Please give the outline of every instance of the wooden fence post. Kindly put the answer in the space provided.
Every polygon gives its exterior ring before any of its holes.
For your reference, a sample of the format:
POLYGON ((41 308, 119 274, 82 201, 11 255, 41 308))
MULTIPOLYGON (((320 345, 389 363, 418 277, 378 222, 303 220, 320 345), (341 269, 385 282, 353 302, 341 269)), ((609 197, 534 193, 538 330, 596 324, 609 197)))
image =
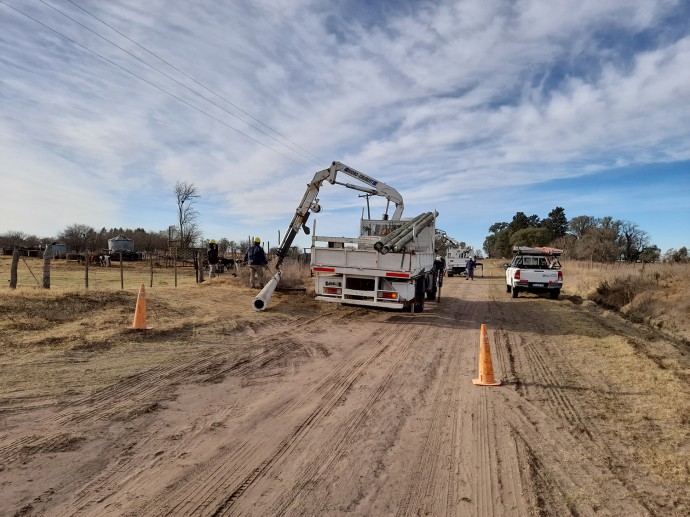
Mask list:
POLYGON ((85 288, 88 289, 89 285, 89 256, 88 249, 86 249, 85 254, 85 288))
POLYGON ((151 253, 150 258, 150 286, 152 289, 153 285, 153 279, 154 273, 153 264, 154 266, 153 257, 153 253, 151 253))
POLYGON ((202 252, 198 250, 197 254, 198 274, 199 279, 199 283, 203 283, 205 279, 204 278, 204 268, 202 256, 202 252))
POLYGON ((179 249, 175 248, 174 257, 174 286, 177 287, 177 283, 178 279, 177 274, 177 266, 178 254, 178 250, 179 249))
POLYGON ((45 289, 50 289, 50 268, 51 260, 53 256, 52 249, 52 245, 48 244, 44 252, 43 257, 43 282, 42 287, 45 289))
POLYGON ((120 269, 121 291, 122 290, 124 289, 124 282, 123 263, 123 254, 121 249, 119 253, 120 269))
POLYGON ((11 267, 10 280, 10 289, 16 289, 18 278, 17 272, 19 259, 20 255, 20 249, 15 245, 13 252, 11 267))

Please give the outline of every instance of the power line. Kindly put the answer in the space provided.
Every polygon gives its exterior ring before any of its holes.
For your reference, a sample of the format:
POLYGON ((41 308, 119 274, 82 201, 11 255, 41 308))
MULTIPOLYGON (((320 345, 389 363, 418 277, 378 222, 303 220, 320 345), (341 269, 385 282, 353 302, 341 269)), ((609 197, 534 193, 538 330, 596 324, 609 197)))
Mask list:
POLYGON ((220 94, 206 86, 192 77, 176 66, 131 38, 119 30, 101 19, 86 9, 76 3, 72 0, 66 0, 76 7, 117 33, 146 52, 153 56, 187 78, 233 107, 253 120, 259 123, 290 143, 319 161, 319 165, 325 161, 320 158, 282 134, 267 124, 258 119, 229 100, 220 94))
MULTIPOLYGON (((42 3, 86 30, 110 44, 159 73, 186 89, 195 95, 217 107, 229 115, 234 117, 258 131, 277 143, 286 147, 291 151, 299 154, 303 154, 297 150, 280 141, 260 128, 244 120, 215 102, 208 98, 151 64, 109 39, 81 23, 62 11, 43 0, 38 0, 42 3)), ((255 118, 237 106, 203 85, 188 75, 153 53, 119 31, 101 20, 94 15, 79 6, 70 0, 67 0, 74 5, 99 21, 158 59, 172 67, 183 75, 234 107, 254 120, 258 122, 308 154, 316 158, 313 154, 305 150, 276 131, 266 124, 255 118)), ((303 155, 303 157, 319 165, 323 163, 316 162, 308 156, 303 155)))
POLYGON ((255 138, 232 126, 226 122, 197 107, 178 96, 151 82, 121 65, 98 53, 77 42, 68 36, 47 25, 28 14, 7 3, 3 0, 0 0, 0 3, 40 25, 84 50, 117 67, 129 74, 175 99, 202 114, 239 133, 253 141, 280 155, 298 165, 305 166, 305 164, 299 162, 293 158, 284 154, 255 138))

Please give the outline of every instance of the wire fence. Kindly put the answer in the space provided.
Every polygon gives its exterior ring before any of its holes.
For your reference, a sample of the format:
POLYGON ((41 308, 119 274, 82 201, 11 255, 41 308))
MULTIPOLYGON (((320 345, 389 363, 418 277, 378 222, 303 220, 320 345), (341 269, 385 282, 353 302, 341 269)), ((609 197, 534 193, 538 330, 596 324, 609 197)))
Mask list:
MULTIPOLYGON (((82 289, 113 290, 122 289, 127 290, 138 289, 142 283, 148 287, 177 287, 190 286, 209 279, 207 265, 201 260, 201 266, 196 265, 195 261, 183 259, 173 260, 157 260, 153 256, 149 260, 129 261, 110 260, 106 263, 60 259, 50 260, 50 290, 77 290, 82 289), (199 267, 204 274, 200 274, 199 267)), ((20 257, 17 266, 16 289, 43 289, 44 263, 43 258, 33 257, 20 257)), ((0 257, 0 278, 7 279, 1 289, 10 289, 11 267, 11 257, 0 257)), ((237 268, 233 266, 219 266, 219 276, 237 274, 237 268)))

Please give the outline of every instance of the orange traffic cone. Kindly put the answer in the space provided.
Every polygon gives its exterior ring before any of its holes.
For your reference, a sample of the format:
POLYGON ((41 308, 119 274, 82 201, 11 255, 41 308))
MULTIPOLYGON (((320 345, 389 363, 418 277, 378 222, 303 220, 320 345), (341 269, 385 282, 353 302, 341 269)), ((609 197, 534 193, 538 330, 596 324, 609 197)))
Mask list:
POLYGON ((494 378, 493 370, 488 337, 485 324, 481 324, 480 344, 479 367, 479 378, 473 379, 472 384, 486 386, 496 386, 501 384, 501 381, 494 378))
POLYGON ((134 318, 132 328, 138 330, 145 330, 152 327, 147 327, 146 322, 146 301, 145 288, 143 282, 140 287, 137 299, 135 310, 134 318))

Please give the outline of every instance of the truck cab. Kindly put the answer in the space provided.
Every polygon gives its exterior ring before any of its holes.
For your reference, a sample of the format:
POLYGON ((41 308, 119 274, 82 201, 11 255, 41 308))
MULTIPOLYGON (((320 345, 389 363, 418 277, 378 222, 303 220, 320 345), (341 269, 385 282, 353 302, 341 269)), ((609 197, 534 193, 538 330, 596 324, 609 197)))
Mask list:
POLYGON ((513 252, 514 256, 511 263, 506 269, 506 291, 512 294, 512 298, 517 298, 520 292, 547 293, 551 299, 558 299, 563 283, 563 278, 559 257, 564 253, 561 249, 542 247, 514 247, 513 252))

